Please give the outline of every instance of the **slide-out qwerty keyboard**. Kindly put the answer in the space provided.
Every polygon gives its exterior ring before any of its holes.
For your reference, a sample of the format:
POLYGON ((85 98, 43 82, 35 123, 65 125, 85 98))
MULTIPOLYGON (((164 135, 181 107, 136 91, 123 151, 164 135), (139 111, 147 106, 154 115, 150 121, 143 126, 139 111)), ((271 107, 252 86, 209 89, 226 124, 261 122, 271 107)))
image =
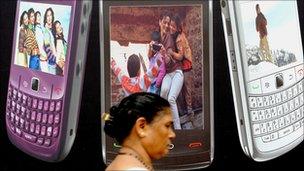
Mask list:
POLYGON ((62 100, 41 99, 28 94, 19 90, 15 87, 9 84, 8 93, 6 113, 6 117, 9 129, 16 135, 22 138, 31 143, 44 147, 49 147, 55 142, 60 130, 60 124, 62 109, 62 100))
POLYGON ((303 129, 304 125, 304 115, 303 88, 304 80, 302 79, 294 85, 281 92, 273 94, 269 94, 265 96, 249 96, 249 102, 250 112, 254 137, 261 137, 265 143, 277 140, 299 129, 303 129))

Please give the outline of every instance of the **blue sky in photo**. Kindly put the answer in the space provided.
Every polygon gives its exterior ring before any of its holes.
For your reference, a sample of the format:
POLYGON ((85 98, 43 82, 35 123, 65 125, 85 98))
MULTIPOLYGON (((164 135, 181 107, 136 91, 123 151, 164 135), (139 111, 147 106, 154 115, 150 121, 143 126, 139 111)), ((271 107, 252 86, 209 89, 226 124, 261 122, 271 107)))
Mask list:
POLYGON ((240 1, 240 5, 242 21, 242 25, 244 34, 245 44, 252 46, 259 46, 259 34, 256 30, 255 21, 256 16, 257 16, 255 8, 257 2, 260 6, 261 12, 263 13, 267 20, 268 39, 269 45, 271 50, 283 49, 296 54, 296 56, 300 56, 303 57, 303 54, 301 54, 302 49, 300 31, 295 3, 292 1, 259 1, 255 2, 251 1, 240 1))

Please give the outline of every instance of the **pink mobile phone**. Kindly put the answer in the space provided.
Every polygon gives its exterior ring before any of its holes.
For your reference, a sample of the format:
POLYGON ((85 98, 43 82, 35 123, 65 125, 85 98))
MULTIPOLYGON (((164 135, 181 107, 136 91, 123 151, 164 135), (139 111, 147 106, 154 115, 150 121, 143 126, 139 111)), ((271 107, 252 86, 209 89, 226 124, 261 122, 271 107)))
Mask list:
POLYGON ((78 120, 78 115, 81 98, 82 87, 86 57, 86 48, 88 33, 88 27, 90 20, 90 13, 92 5, 92 1, 68 0, 21 0, 17 2, 12 55, 10 74, 8 89, 6 109, 6 121, 8 137, 14 145, 26 153, 39 159, 47 161, 59 161, 64 159, 68 154, 75 138, 78 120))

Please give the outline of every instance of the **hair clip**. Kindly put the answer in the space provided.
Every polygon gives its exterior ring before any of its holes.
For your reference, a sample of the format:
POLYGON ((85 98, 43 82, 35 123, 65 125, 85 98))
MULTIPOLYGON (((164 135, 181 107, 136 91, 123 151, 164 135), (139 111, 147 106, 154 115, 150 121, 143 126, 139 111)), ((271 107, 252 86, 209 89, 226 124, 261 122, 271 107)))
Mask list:
POLYGON ((108 121, 112 119, 112 116, 108 113, 103 113, 102 116, 102 120, 104 121, 108 121))

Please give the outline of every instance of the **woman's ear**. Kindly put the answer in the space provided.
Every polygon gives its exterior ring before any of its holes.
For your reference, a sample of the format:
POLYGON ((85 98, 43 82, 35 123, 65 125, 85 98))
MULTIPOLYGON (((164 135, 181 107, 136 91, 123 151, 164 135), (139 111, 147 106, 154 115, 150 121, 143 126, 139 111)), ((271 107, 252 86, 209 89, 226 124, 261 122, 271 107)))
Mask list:
POLYGON ((146 131, 147 133, 147 122, 145 118, 143 117, 139 117, 136 121, 135 125, 135 129, 138 136, 142 138, 143 138, 147 135, 146 131))

